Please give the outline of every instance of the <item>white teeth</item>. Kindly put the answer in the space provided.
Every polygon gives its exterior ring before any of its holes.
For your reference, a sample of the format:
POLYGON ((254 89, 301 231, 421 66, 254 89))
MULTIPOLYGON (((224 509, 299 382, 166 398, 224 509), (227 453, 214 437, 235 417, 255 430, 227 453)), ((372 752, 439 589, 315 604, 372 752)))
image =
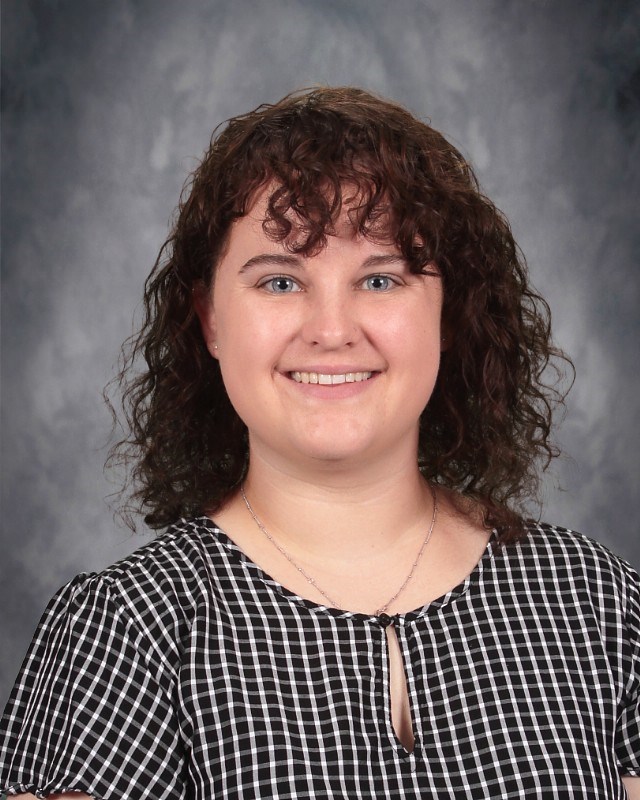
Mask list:
POLYGON ((309 384, 334 385, 346 383, 361 382, 367 380, 371 377, 372 372, 353 372, 341 374, 328 374, 312 372, 301 372, 295 371, 290 373, 293 380, 299 383, 309 384))

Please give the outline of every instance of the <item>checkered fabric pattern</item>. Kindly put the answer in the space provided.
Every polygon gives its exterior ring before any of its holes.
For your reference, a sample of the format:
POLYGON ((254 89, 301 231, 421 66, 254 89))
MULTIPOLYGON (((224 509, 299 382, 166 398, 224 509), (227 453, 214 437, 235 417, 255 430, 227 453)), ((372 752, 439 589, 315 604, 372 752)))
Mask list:
POLYGON ((275 582, 255 565, 207 517, 183 522, 100 575, 78 575, 53 598, 38 629, 2 720, 0 788, 10 795, 28 791, 40 796, 76 788, 102 800, 257 798, 273 800, 420 798, 624 798, 620 775, 640 775, 640 606, 638 577, 629 566, 587 538, 550 526, 533 526, 521 542, 498 550, 490 544, 473 574, 444 597, 415 612, 390 617, 348 613, 302 600, 275 582), (397 739, 390 721, 386 625, 395 624, 406 670, 416 744, 410 754, 397 739))

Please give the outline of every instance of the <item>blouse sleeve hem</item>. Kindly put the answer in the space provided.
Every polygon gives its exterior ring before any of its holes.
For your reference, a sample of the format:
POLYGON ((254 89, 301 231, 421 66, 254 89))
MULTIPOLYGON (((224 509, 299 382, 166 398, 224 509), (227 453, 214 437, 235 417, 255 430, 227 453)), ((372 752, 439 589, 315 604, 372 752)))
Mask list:
POLYGON ((45 800, 53 795, 68 793, 83 793, 95 800, 107 800, 107 798, 103 798, 91 793, 88 789, 62 786, 43 789, 36 783, 15 783, 6 787, 2 793, 0 790, 0 797, 3 793, 8 797, 16 796, 26 793, 30 793, 45 800))

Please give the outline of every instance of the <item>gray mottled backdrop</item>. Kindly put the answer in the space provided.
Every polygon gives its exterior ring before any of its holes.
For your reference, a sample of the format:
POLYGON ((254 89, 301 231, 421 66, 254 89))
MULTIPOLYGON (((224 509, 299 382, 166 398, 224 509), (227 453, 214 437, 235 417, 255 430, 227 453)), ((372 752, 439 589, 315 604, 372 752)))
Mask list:
POLYGON ((637 566, 640 562, 637 517, 639 363, 637 354, 638 244, 633 196, 639 182, 638 124, 639 120, 638 4, 630 0, 521 0, 32 0, 2 0, 3 115, 2 126, 3 291, 2 306, 3 469, 0 700, 4 699, 39 616, 51 593, 78 571, 100 569, 147 540, 115 526, 105 497, 113 490, 101 471, 111 420, 101 401, 101 389, 112 375, 121 340, 130 332, 144 280, 163 238, 183 180, 205 148, 214 126, 229 117, 310 83, 358 84, 399 100, 447 134, 476 165, 485 190, 509 216, 538 288, 550 299, 558 342, 572 354, 579 373, 559 436, 568 454, 547 484, 544 517, 599 538, 637 566))

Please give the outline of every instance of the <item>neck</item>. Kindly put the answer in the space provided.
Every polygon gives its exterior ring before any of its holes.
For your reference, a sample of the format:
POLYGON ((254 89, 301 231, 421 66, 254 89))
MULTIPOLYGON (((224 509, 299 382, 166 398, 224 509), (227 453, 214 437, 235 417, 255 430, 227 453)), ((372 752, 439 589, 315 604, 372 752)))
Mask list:
POLYGON ((422 531, 433 507, 431 492, 418 471, 415 458, 399 459, 396 463, 386 462, 383 469, 368 464, 359 470, 331 469, 311 474, 274 464, 254 454, 245 483, 246 493, 257 516, 285 547, 313 557, 342 559, 383 552, 394 546, 403 536, 413 535, 416 529, 422 531))

